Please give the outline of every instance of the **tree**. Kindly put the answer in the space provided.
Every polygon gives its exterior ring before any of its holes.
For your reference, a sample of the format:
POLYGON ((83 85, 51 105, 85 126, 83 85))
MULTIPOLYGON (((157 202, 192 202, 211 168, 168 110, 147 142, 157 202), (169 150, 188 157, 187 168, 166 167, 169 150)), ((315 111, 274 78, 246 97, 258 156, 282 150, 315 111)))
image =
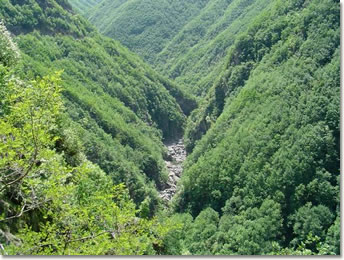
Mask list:
MULTIPOLYGON (((309 235, 317 236, 323 241, 325 240, 326 236, 327 229, 329 228, 333 221, 334 217, 333 213, 327 207, 323 205, 313 206, 310 202, 305 205, 300 207, 294 215, 290 216, 290 220, 292 221, 293 225, 293 230, 295 237, 291 243, 294 245, 296 245, 306 240, 309 235)), ((315 245, 311 245, 309 249, 313 250, 316 249, 315 245)))
POLYGON ((213 253, 212 248, 215 241, 215 235, 217 231, 217 227, 219 220, 219 215, 216 211, 211 208, 206 208, 197 216, 189 231, 187 233, 185 242, 191 254, 202 255, 209 255, 213 253))

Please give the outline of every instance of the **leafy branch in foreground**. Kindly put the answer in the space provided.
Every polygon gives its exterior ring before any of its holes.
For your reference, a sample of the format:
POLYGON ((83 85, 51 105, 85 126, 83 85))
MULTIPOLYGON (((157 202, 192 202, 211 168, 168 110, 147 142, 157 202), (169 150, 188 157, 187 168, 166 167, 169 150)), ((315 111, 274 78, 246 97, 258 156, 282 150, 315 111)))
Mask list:
POLYGON ((5 81, 1 88, 6 89, 5 94, 2 98, 4 103, 8 105, 8 112, 2 118, 0 125, 0 195, 10 194, 15 195, 16 199, 23 202, 21 213, 15 215, 20 215, 24 211, 36 204, 42 204, 37 199, 37 191, 34 184, 35 178, 43 177, 49 177, 43 169, 55 156, 51 148, 56 140, 52 133, 56 125, 57 117, 62 106, 60 94, 59 82, 59 72, 56 75, 33 81, 28 85, 16 78, 12 77, 5 81))
POLYGON ((60 129, 61 112, 63 107, 60 92, 60 73, 27 83, 18 79, 7 70, 2 74, 1 85, 3 106, 0 125, 0 174, 0 230, 1 234, 8 234, 13 232, 12 239, 0 239, 2 253, 10 254, 29 255, 43 254, 47 255, 104 254, 124 255, 129 254, 157 254, 161 246, 164 235, 174 227, 156 219, 137 218, 140 214, 123 184, 114 185, 112 179, 101 170, 83 157, 73 167, 67 163, 64 151, 69 149, 67 142, 59 154, 55 148, 57 141, 61 141, 58 133, 64 131, 66 135, 69 131, 60 129))
POLYGON ((1 140, 0 148, 1 160, 1 198, 3 213, 0 220, 0 228, 5 229, 14 223, 19 231, 17 236, 19 240, 16 244, 8 240, 5 249, 8 254, 112 254, 118 255, 129 254, 155 254, 156 250, 162 242, 162 237, 170 230, 156 220, 138 218, 139 213, 131 200, 124 185, 114 185, 110 177, 91 163, 84 160, 78 165, 72 167, 65 163, 63 154, 58 154, 54 149, 55 142, 59 137, 54 134, 58 127, 57 123, 62 106, 59 84, 59 73, 33 82, 28 85, 14 78, 9 80, 1 87, 8 88, 4 97, 8 104, 9 109, 0 124, 1 140))

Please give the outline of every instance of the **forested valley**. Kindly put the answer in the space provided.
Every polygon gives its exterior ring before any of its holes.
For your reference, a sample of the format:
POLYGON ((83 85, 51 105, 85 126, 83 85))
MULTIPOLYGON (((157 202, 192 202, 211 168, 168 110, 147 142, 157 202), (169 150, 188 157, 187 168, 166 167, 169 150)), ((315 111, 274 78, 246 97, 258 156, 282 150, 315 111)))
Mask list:
POLYGON ((68 0, 0 0, 0 255, 340 255, 340 2, 332 0, 68 0))

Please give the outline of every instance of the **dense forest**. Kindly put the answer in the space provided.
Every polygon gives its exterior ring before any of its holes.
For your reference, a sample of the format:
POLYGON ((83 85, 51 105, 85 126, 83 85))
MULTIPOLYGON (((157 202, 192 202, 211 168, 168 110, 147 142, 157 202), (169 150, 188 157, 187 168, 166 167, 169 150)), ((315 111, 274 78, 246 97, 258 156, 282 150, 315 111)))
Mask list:
POLYGON ((195 0, 189 1, 109 0, 0 0, 0 254, 7 255, 340 255, 340 4, 334 0, 195 0), (161 194, 171 190, 167 198, 161 194))

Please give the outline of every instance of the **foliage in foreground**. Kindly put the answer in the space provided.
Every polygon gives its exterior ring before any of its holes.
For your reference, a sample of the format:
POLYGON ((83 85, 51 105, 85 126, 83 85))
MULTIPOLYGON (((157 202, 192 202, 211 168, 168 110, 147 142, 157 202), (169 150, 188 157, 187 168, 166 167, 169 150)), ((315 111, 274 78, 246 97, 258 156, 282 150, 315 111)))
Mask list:
POLYGON ((1 211, 0 222, 0 238, 2 254, 37 255, 48 255, 107 254, 126 255, 155 254, 162 243, 162 238, 174 225, 163 225, 154 219, 139 218, 140 214, 123 184, 115 186, 110 178, 97 166, 88 161, 80 152, 73 155, 73 165, 67 163, 65 152, 72 148, 65 144, 65 150, 61 152, 56 152, 56 144, 60 140, 62 104, 59 74, 28 82, 20 80, 3 61, 13 60, 10 48, 12 43, 10 38, 6 39, 1 34, 2 45, 9 46, 3 54, 0 70, 1 121, 0 126, 1 139, 0 144, 0 207, 1 211))
POLYGON ((1 0, 0 17, 12 33, 16 35, 15 39, 23 56, 16 69, 18 75, 27 81, 62 70, 61 79, 63 102, 66 108, 65 119, 57 146, 58 151, 66 150, 66 144, 69 144, 67 160, 73 164, 69 158, 80 150, 86 155, 87 159, 96 164, 117 184, 124 183, 128 189, 131 197, 139 208, 142 201, 149 202, 149 214, 153 215, 160 205, 158 190, 162 188, 167 177, 163 162, 164 148, 161 140, 171 138, 181 134, 185 121, 185 117, 196 105, 195 100, 187 95, 175 85, 155 72, 138 57, 113 40, 100 35, 86 20, 75 14, 65 0, 55 1, 29 1, 1 0))

